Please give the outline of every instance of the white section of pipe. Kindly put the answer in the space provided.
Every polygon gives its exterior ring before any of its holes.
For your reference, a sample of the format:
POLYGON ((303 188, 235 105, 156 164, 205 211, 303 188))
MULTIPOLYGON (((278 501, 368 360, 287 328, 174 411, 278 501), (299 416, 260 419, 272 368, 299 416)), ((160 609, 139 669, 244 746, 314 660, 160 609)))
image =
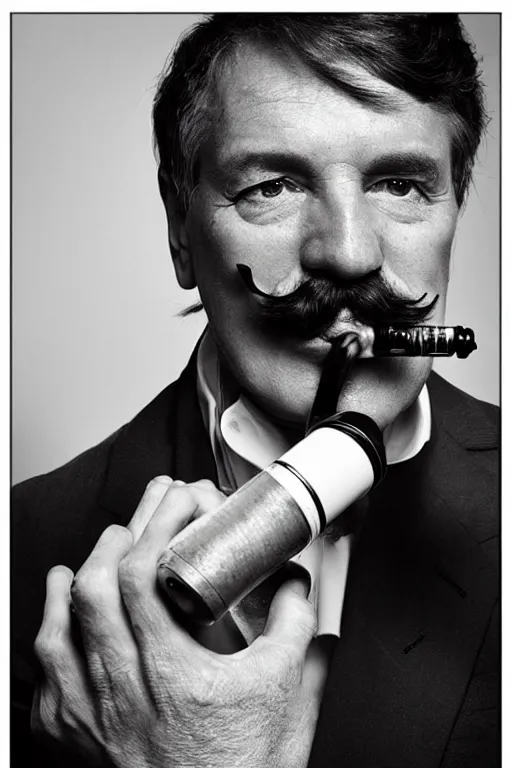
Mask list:
MULTIPOLYGON (((327 524, 331 522, 345 509, 370 490, 374 481, 374 472, 370 461, 365 451, 351 436, 331 427, 320 427, 312 432, 283 455, 280 460, 289 464, 299 472, 317 493, 325 512, 327 524)), ((307 506, 307 514, 301 503, 302 495, 298 498, 294 492, 295 485, 285 486, 294 497, 306 516, 311 514, 310 505, 307 506)), ((276 477, 278 482, 282 482, 281 477, 276 477)))

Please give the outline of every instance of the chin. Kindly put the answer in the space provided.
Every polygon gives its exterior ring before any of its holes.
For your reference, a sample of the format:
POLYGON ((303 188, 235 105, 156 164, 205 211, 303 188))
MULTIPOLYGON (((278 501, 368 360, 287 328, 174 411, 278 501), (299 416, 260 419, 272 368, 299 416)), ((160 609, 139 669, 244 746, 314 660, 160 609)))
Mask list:
MULTIPOLYGON (((356 361, 341 391, 337 406, 337 411, 355 411, 368 415, 383 429, 394 421, 400 413, 410 406, 417 397, 430 372, 432 365, 432 358, 389 358, 356 361)), ((295 365, 285 369, 276 363, 271 371, 266 365, 258 372, 244 377, 248 385, 244 387, 253 401, 275 421, 289 428, 304 429, 320 379, 320 368, 311 366, 295 365)))
POLYGON ((273 375, 246 378, 244 389, 250 399, 276 423, 288 428, 301 430, 305 427, 318 385, 319 377, 317 372, 309 372, 309 375, 295 375, 290 371, 286 372, 281 369, 273 375))

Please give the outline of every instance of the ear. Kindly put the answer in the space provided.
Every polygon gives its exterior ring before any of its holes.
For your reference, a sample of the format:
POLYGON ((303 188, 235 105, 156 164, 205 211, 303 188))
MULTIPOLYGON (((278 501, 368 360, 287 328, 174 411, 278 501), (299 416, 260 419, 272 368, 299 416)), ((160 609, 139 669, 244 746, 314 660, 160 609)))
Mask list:
POLYGON ((169 245, 177 279, 180 286, 185 289, 191 289, 196 287, 196 283, 186 226, 186 213, 179 202, 174 184, 160 168, 158 174, 158 180, 160 192, 167 216, 169 245))

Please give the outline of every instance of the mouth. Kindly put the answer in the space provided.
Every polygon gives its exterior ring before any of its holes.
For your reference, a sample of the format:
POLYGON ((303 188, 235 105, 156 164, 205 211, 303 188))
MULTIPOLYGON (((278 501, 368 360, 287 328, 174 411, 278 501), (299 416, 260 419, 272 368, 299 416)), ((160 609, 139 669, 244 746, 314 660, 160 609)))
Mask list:
POLYGON ((324 333, 309 341, 303 342, 304 346, 308 349, 322 351, 325 355, 335 342, 342 336, 353 334, 357 337, 359 348, 358 358, 363 359, 374 358, 373 347, 375 339, 375 333, 372 327, 359 322, 347 317, 340 316, 336 320, 334 324, 324 333))
POLYGON ((375 358, 373 350, 375 339, 375 331, 373 327, 354 318, 348 310, 343 310, 328 329, 312 337, 301 337, 293 334, 282 337, 280 335, 274 336, 274 341, 277 341, 280 348, 306 358, 315 364, 323 364, 325 358, 336 343, 344 337, 355 336, 357 342, 358 350, 355 356, 358 360, 375 358))

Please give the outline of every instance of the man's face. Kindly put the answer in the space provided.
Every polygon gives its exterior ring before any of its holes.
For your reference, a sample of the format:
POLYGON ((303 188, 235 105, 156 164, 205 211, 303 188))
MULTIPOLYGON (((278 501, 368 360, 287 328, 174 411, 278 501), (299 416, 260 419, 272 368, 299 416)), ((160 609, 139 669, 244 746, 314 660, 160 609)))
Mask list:
MULTIPOLYGON (((187 244, 180 257, 191 265, 221 356, 238 382, 263 409, 284 423, 303 424, 310 409, 329 346, 326 341, 299 342, 285 339, 259 327, 255 310, 257 299, 247 290, 236 268, 237 262, 251 266, 257 287, 274 294, 291 292, 305 277, 322 274, 334 282, 360 280, 377 269, 398 292, 411 298, 441 296, 430 322, 443 323, 450 254, 458 213, 451 177, 449 121, 440 113, 359 69, 361 82, 395 100, 392 108, 382 112, 356 101, 320 79, 304 65, 267 50, 251 47, 241 53, 223 75, 219 88, 218 108, 208 141, 202 148, 200 178, 184 222, 187 244)), ((340 396, 339 409, 365 412, 383 426, 390 422, 415 399, 431 368, 430 359, 392 359, 358 360, 340 396)))

